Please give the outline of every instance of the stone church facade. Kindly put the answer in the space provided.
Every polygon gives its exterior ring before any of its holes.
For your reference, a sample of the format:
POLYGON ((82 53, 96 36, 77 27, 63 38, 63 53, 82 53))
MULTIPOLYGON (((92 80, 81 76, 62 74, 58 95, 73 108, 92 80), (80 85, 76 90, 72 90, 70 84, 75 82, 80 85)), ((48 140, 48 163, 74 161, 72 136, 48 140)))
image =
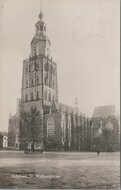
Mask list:
POLYGON ((76 98, 74 106, 75 107, 71 107, 58 102, 58 87, 57 64, 52 57, 51 52, 51 43, 47 35, 47 27, 43 19, 43 15, 40 11, 39 19, 35 25, 35 34, 30 44, 30 53, 29 58, 23 61, 22 81, 21 96, 21 100, 19 101, 19 105, 18 112, 17 116, 10 117, 9 122, 9 127, 8 132, 12 131, 12 127, 18 129, 16 131, 17 137, 13 137, 17 141, 15 146, 19 149, 21 148, 21 141, 18 134, 19 128, 20 112, 30 112, 31 107, 35 107, 39 111, 42 116, 43 122, 43 126, 39 126, 43 128, 44 137, 43 141, 43 145, 45 150, 55 150, 60 151, 58 150, 73 151, 87 151, 91 150, 91 130, 92 132, 91 125, 92 127, 91 119, 80 113, 78 109, 78 102, 76 98), (16 126, 13 127, 12 122, 16 126))
POLYGON ((23 61, 23 68, 21 98, 21 111, 30 112, 31 106, 36 107, 39 112, 44 115, 43 116, 44 142, 44 148, 48 150, 54 149, 55 150, 71 150, 78 149, 76 140, 75 142, 76 136, 76 128, 79 124, 81 115, 78 112, 77 104, 74 109, 58 102, 58 94, 57 71, 57 65, 54 61, 51 54, 51 43, 48 37, 46 32, 47 28, 45 23, 43 20, 43 16, 41 11, 39 17, 39 21, 35 25, 35 34, 31 42, 31 49, 29 57, 30 58, 23 61))

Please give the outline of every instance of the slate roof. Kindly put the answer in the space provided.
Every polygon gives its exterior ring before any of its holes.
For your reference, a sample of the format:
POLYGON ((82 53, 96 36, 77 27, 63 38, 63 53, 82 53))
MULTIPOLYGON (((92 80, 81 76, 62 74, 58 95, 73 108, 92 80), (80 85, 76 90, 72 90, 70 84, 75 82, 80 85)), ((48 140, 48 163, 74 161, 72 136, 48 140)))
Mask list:
POLYGON ((115 107, 114 105, 107 105, 103 106, 95 107, 92 117, 96 118, 99 117, 103 117, 116 116, 116 112, 115 107))

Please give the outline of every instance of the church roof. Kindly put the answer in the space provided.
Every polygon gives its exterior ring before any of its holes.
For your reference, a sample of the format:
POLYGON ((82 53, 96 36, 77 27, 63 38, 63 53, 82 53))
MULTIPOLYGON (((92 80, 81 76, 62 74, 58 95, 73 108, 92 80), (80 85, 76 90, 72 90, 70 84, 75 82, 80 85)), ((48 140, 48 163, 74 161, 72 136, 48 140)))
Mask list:
POLYGON ((73 112, 72 111, 72 107, 66 105, 61 103, 59 103, 59 107, 60 111, 66 112, 67 111, 69 113, 73 112))
POLYGON ((72 114, 70 113, 77 114, 78 114, 78 111, 74 108, 70 106, 60 103, 59 104, 59 110, 63 112, 66 112, 72 114))
POLYGON ((116 116, 116 112, 115 107, 114 105, 107 105, 103 106, 95 107, 92 117, 105 117, 112 116, 116 116))

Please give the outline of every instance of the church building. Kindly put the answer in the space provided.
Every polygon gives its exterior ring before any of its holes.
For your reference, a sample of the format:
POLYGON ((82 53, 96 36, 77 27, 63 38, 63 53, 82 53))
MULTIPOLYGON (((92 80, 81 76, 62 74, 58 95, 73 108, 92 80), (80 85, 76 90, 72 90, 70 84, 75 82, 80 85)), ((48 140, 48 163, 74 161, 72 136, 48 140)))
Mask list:
MULTIPOLYGON (((51 43, 47 35, 47 27, 44 21, 42 12, 39 13, 39 19, 35 25, 35 34, 30 44, 30 53, 29 58, 23 61, 22 82, 21 94, 21 98, 19 101, 19 106, 17 110, 17 116, 10 117, 9 122, 8 135, 15 140, 7 140, 11 142, 11 146, 17 147, 17 149, 21 149, 22 145, 22 141, 19 137, 20 127, 20 112, 26 112, 26 113, 30 112, 32 107, 36 107, 36 108, 40 113, 41 117, 43 121, 40 125, 42 129, 44 138, 42 143, 43 143, 44 150, 53 150, 57 151, 61 150, 70 151, 87 151, 91 150, 91 125, 90 118, 86 117, 85 115, 80 113, 78 109, 78 101, 76 97, 74 107, 70 107, 59 102, 58 95, 58 83, 57 68, 57 64, 54 60, 51 54, 51 43), (11 136, 13 129, 16 128, 16 134, 14 129, 14 136, 11 136), (16 126, 13 128, 13 124, 16 126)), ((31 148, 31 142, 29 142, 27 147, 31 148)), ((35 148, 39 148, 36 146, 35 144, 35 148)))
POLYGON ((78 111, 78 103, 76 98, 75 103, 75 107, 73 108, 62 104, 58 102, 58 96, 57 69, 57 65, 54 61, 51 54, 51 43, 47 35, 47 27, 43 19, 43 15, 40 11, 39 19, 35 25, 35 34, 31 42, 31 49, 30 53, 29 58, 23 61, 23 68, 21 96, 21 111, 30 112, 31 107, 36 107, 39 112, 43 115, 43 123, 44 141, 44 149, 63 149, 68 150, 82 148, 77 145, 76 139, 76 129, 80 124, 81 117, 78 111))

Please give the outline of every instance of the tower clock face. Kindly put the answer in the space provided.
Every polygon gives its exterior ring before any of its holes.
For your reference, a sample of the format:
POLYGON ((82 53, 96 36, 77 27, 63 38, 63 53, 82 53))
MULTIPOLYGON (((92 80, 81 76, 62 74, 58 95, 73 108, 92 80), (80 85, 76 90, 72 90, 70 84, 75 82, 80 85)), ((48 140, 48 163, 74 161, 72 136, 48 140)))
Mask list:
POLYGON ((111 121, 108 121, 106 124, 106 128, 112 130, 113 130, 113 123, 112 125, 111 121))

